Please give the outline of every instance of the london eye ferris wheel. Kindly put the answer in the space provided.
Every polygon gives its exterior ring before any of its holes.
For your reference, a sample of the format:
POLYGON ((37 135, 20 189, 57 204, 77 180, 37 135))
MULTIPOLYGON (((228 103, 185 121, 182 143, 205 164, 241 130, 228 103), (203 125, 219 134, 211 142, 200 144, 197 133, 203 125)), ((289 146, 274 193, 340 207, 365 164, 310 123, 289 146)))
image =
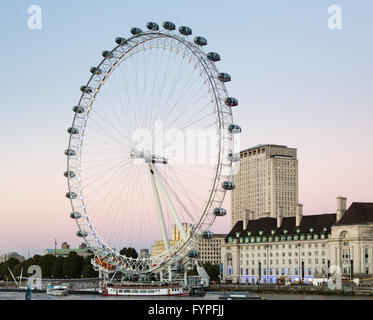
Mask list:
POLYGON ((83 238, 96 257, 91 262, 100 268, 138 274, 155 273, 170 267, 184 264, 199 257, 197 246, 199 239, 214 237, 211 228, 216 218, 226 215, 226 210, 222 206, 226 191, 234 189, 234 184, 231 180, 232 163, 239 160, 239 155, 235 154, 233 148, 235 134, 242 132, 240 127, 233 123, 232 108, 238 105, 237 99, 228 95, 226 85, 231 79, 230 74, 217 70, 220 54, 213 52, 204 53, 203 47, 207 45, 207 40, 201 36, 190 38, 192 31, 190 27, 180 26, 177 31, 174 23, 167 21, 160 28, 156 22, 146 23, 147 31, 132 27, 130 37, 117 37, 114 49, 102 51, 103 58, 98 65, 90 68, 91 74, 87 83, 80 88, 81 94, 78 104, 73 107, 74 115, 72 125, 68 128, 69 138, 68 147, 65 151, 67 158, 67 169, 64 174, 68 182, 68 191, 65 196, 70 200, 72 209, 70 217, 76 221, 78 229, 76 235, 83 238), (162 250, 148 257, 129 257, 119 252, 122 247, 146 248, 155 240, 160 240, 162 250), (173 225, 181 236, 175 239, 170 235, 173 225))

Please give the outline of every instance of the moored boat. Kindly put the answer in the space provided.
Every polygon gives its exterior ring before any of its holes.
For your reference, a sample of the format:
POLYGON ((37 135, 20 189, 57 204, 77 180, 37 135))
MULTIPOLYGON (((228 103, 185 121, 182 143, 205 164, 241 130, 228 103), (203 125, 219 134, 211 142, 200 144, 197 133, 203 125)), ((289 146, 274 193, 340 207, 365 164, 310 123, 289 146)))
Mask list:
POLYGON ((265 300, 265 299, 261 297, 254 294, 246 293, 234 293, 226 292, 219 296, 219 299, 226 300, 265 300))
POLYGON ((126 282, 122 283, 103 284, 100 291, 102 295, 107 296, 188 296, 190 291, 179 283, 144 283, 130 282, 126 282))
POLYGON ((69 286, 62 284, 48 284, 46 290, 46 294, 56 296, 64 296, 68 295, 69 286))

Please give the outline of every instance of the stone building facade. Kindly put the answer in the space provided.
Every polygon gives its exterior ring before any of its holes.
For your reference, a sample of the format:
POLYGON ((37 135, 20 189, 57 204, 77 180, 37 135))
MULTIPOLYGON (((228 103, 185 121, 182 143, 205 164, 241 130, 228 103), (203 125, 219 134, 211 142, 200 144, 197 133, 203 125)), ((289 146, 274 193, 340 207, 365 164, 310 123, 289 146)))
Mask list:
POLYGON ((267 217, 276 218, 278 208, 282 207, 284 217, 295 216, 296 207, 298 203, 298 169, 297 150, 286 146, 266 144, 246 149, 240 152, 240 165, 239 172, 232 177, 236 188, 232 191, 231 200, 231 228, 239 221, 244 219, 244 215, 248 212, 251 220, 267 217))
POLYGON ((335 272, 340 272, 342 278, 350 278, 352 269, 353 277, 370 277, 373 273, 373 203, 353 203, 346 211, 346 199, 342 197, 337 197, 337 213, 314 215, 302 215, 302 205, 297 205, 296 217, 284 217, 280 207, 276 218, 269 217, 251 220, 247 213, 243 220, 237 222, 225 239, 225 243, 221 247, 221 252, 223 268, 222 282, 258 283, 258 278, 261 283, 275 283, 282 278, 290 282, 309 282, 316 278, 326 278, 335 272))
POLYGON ((213 238, 209 239, 201 239, 198 244, 198 248, 197 249, 200 253, 199 261, 203 263, 209 262, 212 264, 219 264, 220 266, 221 260, 221 245, 225 242, 226 234, 214 234, 213 238))

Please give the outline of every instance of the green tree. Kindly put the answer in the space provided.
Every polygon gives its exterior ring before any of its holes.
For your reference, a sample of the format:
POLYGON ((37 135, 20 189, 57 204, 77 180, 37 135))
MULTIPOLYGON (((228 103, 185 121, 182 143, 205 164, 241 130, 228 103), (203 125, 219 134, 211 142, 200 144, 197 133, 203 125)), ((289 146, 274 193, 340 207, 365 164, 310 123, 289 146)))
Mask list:
POLYGON ((91 258, 92 260, 93 256, 88 256, 83 259, 81 275, 84 278, 91 278, 98 277, 98 272, 94 270, 91 263, 91 258))
POLYGON ((75 252, 70 252, 68 256, 65 260, 63 266, 63 273, 66 278, 80 278, 81 276, 83 258, 80 256, 75 252))
POLYGON ((188 270, 187 273, 188 276, 197 276, 198 274, 196 266, 194 265, 193 269, 192 270, 188 270))
POLYGON ((4 279, 8 279, 8 280, 12 279, 9 269, 12 270, 19 262, 17 259, 13 258, 10 259, 0 265, 0 276, 4 279))
POLYGON ((205 262, 207 263, 203 263, 203 266, 208 274, 211 280, 219 280, 220 270, 220 265, 218 264, 212 264, 209 262, 205 262))
POLYGON ((138 257, 138 253, 137 252, 134 248, 130 247, 124 247, 120 252, 120 254, 125 255, 127 257, 131 257, 135 259, 138 257))
POLYGON ((21 275, 21 271, 23 276, 27 276, 26 274, 27 270, 25 270, 24 263, 25 262, 20 262, 14 266, 11 270, 15 277, 19 277, 21 275))
POLYGON ((42 257, 41 255, 37 255, 37 254, 33 256, 32 261, 33 263, 31 264, 38 265, 39 265, 39 262, 42 257))
POLYGON ((27 272, 27 271, 29 267, 29 266, 34 265, 36 264, 33 258, 29 258, 23 262, 24 272, 28 273, 27 272))
POLYGON ((40 266, 42 274, 42 277, 46 278, 50 278, 52 276, 52 272, 51 271, 53 266, 56 259, 56 257, 55 256, 51 254, 48 254, 43 256, 38 259, 38 265, 40 266))
POLYGON ((51 269, 51 276, 54 278, 63 278, 64 276, 63 268, 65 260, 65 258, 61 256, 60 256, 56 258, 51 269))

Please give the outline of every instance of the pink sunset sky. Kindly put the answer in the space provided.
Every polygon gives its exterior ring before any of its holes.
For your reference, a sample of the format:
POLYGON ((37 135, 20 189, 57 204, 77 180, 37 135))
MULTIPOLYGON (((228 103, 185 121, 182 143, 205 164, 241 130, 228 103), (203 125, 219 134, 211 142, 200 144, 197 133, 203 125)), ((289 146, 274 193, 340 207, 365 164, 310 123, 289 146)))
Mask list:
MULTIPOLYGON (((231 73, 232 81, 227 87, 230 95, 238 98, 239 104, 234 111, 234 121, 242 127, 241 144, 242 149, 265 143, 286 145, 298 149, 299 171, 299 199, 303 206, 303 214, 331 213, 336 211, 336 196, 346 196, 348 206, 353 202, 373 202, 373 103, 373 45, 371 40, 373 23, 368 14, 369 10, 361 10, 348 2, 342 2, 344 22, 342 30, 329 30, 327 24, 328 15, 325 1, 311 1, 307 4, 287 4, 270 1, 238 1, 234 7, 227 3, 211 10, 212 0, 198 5, 205 15, 181 8, 173 2, 167 1, 158 8, 149 6, 144 12, 139 4, 119 3, 102 6, 95 2, 88 10, 84 4, 69 2, 71 7, 62 14, 60 5, 41 0, 45 18, 42 30, 33 31, 26 28, 28 2, 19 1, 8 5, 7 17, 0 20, 7 33, 2 40, 5 48, 11 48, 0 53, 4 65, 2 78, 1 153, 2 174, 0 185, 0 254, 14 250, 24 255, 42 254, 45 248, 53 248, 55 238, 59 245, 65 240, 74 248, 82 242, 75 235, 76 223, 68 217, 72 208, 64 196, 68 187, 63 173, 66 169, 66 158, 63 153, 68 143, 66 128, 70 126, 73 115, 71 108, 77 103, 80 93, 79 88, 89 77, 89 68, 100 61, 100 51, 113 47, 115 37, 128 33, 131 27, 139 25, 143 28, 148 20, 162 21, 171 19, 162 12, 170 5, 172 20, 178 25, 188 22, 196 33, 203 33, 209 41, 207 50, 214 50, 222 54, 219 70, 231 73), (223 17, 226 13, 235 18, 224 29, 216 17, 223 17), (105 24, 95 23, 101 14, 109 18, 105 24), (86 33, 89 22, 91 31, 86 33)), ((212 230, 218 233, 229 232, 230 219, 229 215, 217 221, 212 230)))

